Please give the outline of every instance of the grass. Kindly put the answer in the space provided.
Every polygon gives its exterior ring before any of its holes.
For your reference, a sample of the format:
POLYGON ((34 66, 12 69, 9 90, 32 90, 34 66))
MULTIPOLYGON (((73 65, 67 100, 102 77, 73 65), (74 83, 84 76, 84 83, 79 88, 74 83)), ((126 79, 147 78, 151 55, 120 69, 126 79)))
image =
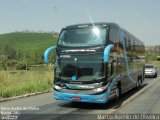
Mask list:
POLYGON ((147 61, 146 64, 153 64, 157 67, 160 68, 160 61, 152 60, 154 61, 147 61))
MULTIPOLYGON (((38 67, 29 67, 29 70, 25 71, 10 70, 6 71, 0 71, 0 98, 4 98, 21 95, 28 93, 39 92, 51 89, 52 85, 53 77, 53 66, 52 68, 40 66, 38 67)), ((20 52, 21 53, 23 58, 27 55, 31 58, 35 58, 36 54, 37 56, 37 57, 43 61, 43 57, 42 57, 45 50, 47 48, 53 45, 56 45, 57 41, 57 36, 52 37, 54 35, 50 33, 46 33, 26 32, 15 32, 13 33, 9 33, 0 35, 0 55, 3 54, 4 50, 4 46, 8 44, 15 49, 17 54, 20 52)), ((32 59, 28 59, 30 60, 28 61, 32 61, 32 59)), ((37 61, 37 59, 33 59, 35 61, 37 61)))
POLYGON ((52 86, 53 78, 53 69, 51 69, 45 68, 43 71, 42 69, 38 71, 37 70, 23 71, 0 71, 0 97, 5 98, 11 97, 14 96, 22 95, 28 93, 39 92, 47 90, 50 90, 52 86))

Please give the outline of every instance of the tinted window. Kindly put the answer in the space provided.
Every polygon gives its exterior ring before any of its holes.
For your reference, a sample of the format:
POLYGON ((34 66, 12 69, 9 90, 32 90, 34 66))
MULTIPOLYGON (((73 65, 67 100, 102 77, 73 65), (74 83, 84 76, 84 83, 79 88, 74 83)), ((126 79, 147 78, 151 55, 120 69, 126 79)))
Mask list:
POLYGON ((119 29, 115 27, 111 27, 109 33, 109 37, 110 43, 112 43, 113 44, 118 42, 119 36, 118 35, 119 29))
POLYGON ((97 45, 104 44, 106 39, 107 30, 106 28, 96 27, 92 27, 90 28, 82 28, 70 29, 66 29, 62 31, 59 38, 58 45, 69 46, 86 46, 97 45))
POLYGON ((92 54, 94 55, 89 55, 86 57, 82 55, 73 55, 67 58, 58 58, 57 56, 56 65, 55 63, 56 71, 56 76, 59 77, 63 78, 65 80, 69 80, 74 76, 76 76, 80 81, 83 80, 95 80, 95 78, 100 78, 104 76, 104 67, 103 63, 102 54, 92 54))

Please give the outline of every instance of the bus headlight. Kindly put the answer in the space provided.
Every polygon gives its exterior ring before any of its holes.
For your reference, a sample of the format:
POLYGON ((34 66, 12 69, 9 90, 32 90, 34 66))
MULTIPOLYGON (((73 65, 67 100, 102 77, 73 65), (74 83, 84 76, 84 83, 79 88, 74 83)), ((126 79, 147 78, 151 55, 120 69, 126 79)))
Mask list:
POLYGON ((93 89, 94 92, 101 92, 105 89, 103 88, 96 88, 98 89, 93 89))
POLYGON ((54 85, 54 88, 58 90, 62 89, 60 86, 56 85, 54 85))
POLYGON ((108 85, 98 88, 92 90, 95 92, 101 92, 105 90, 106 90, 109 84, 106 84, 108 85))

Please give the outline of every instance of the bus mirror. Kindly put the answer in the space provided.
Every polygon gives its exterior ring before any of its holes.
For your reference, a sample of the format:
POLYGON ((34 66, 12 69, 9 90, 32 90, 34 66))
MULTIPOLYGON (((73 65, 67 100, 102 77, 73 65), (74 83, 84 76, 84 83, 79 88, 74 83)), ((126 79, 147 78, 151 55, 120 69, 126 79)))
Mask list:
POLYGON ((48 59, 49 57, 49 53, 56 48, 56 46, 52 46, 48 48, 47 48, 44 53, 44 61, 47 65, 49 63, 48 59))

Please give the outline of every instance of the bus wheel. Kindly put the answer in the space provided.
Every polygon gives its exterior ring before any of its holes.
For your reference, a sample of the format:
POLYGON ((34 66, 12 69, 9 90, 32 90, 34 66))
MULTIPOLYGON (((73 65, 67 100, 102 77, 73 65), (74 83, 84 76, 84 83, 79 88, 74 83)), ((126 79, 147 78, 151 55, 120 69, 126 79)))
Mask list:
POLYGON ((115 92, 116 97, 116 101, 118 101, 120 97, 121 93, 121 89, 120 84, 119 84, 116 89, 115 92))
POLYGON ((140 80, 137 80, 136 87, 137 88, 139 88, 141 83, 140 84, 140 80))

